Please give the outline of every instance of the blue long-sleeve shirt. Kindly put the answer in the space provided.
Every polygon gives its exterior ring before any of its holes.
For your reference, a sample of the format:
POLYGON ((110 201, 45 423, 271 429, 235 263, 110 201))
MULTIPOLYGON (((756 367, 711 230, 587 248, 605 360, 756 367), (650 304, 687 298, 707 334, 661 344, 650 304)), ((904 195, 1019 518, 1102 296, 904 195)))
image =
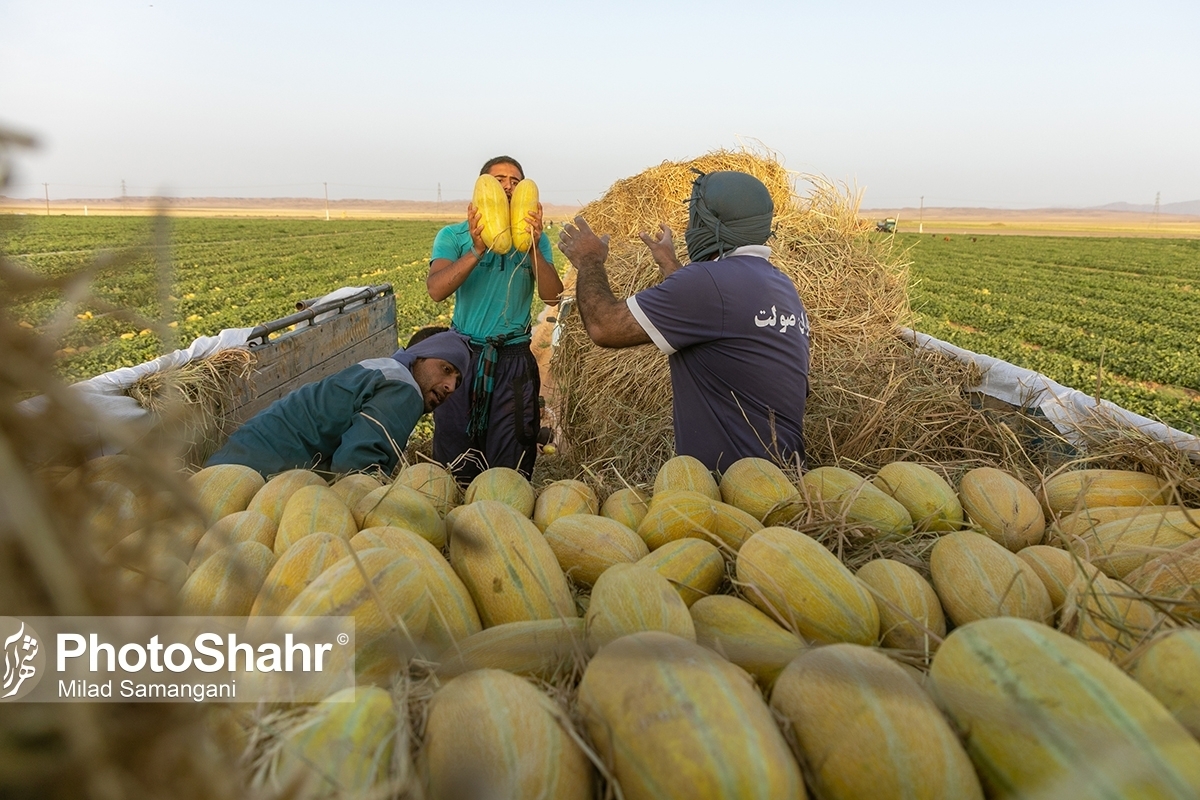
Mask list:
POLYGON ((235 430, 226 443, 205 465, 232 463, 247 465, 266 477, 293 468, 309 468, 341 474, 377 467, 389 475, 394 469, 414 427, 424 411, 423 395, 409 370, 392 358, 368 359, 324 379, 302 387, 279 399, 235 430))

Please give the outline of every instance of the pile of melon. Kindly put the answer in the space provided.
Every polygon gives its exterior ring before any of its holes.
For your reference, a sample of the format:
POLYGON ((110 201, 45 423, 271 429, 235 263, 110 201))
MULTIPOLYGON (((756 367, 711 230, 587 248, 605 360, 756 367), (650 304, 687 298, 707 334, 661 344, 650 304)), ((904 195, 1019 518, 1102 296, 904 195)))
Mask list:
POLYGON ((117 482, 102 523, 105 558, 131 580, 150 580, 175 596, 180 614, 238 616, 334 615, 355 617, 358 688, 291 712, 300 723, 254 730, 255 782, 264 787, 302 786, 301 796, 356 796, 400 782, 424 797, 592 798, 619 788, 623 798, 743 798, 1200 797, 1200 510, 1172 504, 1171 486, 1149 474, 1092 468, 1061 472, 1033 489, 999 468, 972 469, 954 486, 929 467, 898 461, 868 477, 835 467, 813 468, 797 481, 762 459, 743 459, 718 477, 681 455, 662 464, 652 490, 626 487, 601 498, 590 483, 564 479, 537 489, 513 469, 490 468, 462 492, 448 473, 430 463, 406 467, 390 485, 360 474, 333 482, 299 469, 264 480, 251 469, 226 465, 202 469, 188 480, 205 520, 153 541, 127 528, 117 482), (920 541, 917 559, 871 558, 852 569, 811 533, 832 527, 848 530, 886 554, 920 541), (432 688, 412 731, 403 688, 419 678, 432 688))

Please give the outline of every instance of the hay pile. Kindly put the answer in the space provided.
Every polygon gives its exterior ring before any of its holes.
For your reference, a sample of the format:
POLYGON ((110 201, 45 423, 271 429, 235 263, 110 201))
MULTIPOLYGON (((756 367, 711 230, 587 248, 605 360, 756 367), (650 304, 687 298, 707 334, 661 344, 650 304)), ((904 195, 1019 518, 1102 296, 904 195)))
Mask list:
MULTIPOLYGON (((964 389, 977 379, 968 366, 946 358, 920 353, 897 338, 897 328, 910 324, 907 265, 888 239, 869 236, 858 217, 858 197, 819 178, 807 177, 813 188, 807 196, 796 195, 793 175, 772 154, 718 151, 690 161, 666 162, 620 182, 580 212, 595 231, 611 235, 608 272, 615 294, 621 298, 659 282, 659 270, 636 234, 669 224, 686 263, 682 240, 694 171, 741 170, 762 179, 776 203, 772 262, 795 282, 812 322, 811 394, 806 407, 805 432, 808 467, 829 464, 869 470, 902 457, 963 468, 1011 460, 1016 442, 967 402, 964 389)), ((577 314, 571 314, 551 366, 557 388, 556 409, 566 444, 565 457, 572 464, 615 473, 630 482, 647 482, 673 452, 670 381, 666 358, 653 346, 608 351, 591 345, 577 314)), ((573 274, 567 275, 567 295, 573 291, 573 274)))

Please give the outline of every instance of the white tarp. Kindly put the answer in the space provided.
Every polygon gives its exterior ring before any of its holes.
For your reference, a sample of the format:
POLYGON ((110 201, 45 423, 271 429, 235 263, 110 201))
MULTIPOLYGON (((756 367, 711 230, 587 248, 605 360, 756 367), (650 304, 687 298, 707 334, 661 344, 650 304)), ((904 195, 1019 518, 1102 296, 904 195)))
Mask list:
POLYGON ((917 347, 942 353, 964 363, 974 362, 983 375, 980 384, 970 389, 1019 407, 1037 408, 1069 439, 1079 442, 1079 426, 1098 419, 1110 420, 1133 428, 1146 435, 1179 448, 1194 457, 1200 456, 1200 438, 1127 410, 1106 400, 1097 401, 1094 397, 1062 385, 1041 374, 989 356, 977 354, 927 335, 903 328, 900 334, 917 347))

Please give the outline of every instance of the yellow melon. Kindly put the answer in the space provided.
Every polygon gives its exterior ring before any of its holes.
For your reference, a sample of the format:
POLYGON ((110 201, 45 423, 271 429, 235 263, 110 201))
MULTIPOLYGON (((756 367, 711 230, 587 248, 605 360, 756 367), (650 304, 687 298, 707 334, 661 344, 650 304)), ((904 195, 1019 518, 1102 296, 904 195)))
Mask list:
POLYGON ((1200 623, 1200 538, 1174 548, 1127 574, 1124 579, 1127 584, 1140 592, 1153 598, 1161 606, 1172 608, 1176 614, 1200 623))
POLYGON ((1196 678, 1200 673, 1200 630, 1191 628, 1173 631, 1157 639, 1144 651, 1132 670, 1132 677, 1159 701, 1193 737, 1200 739, 1200 682, 1196 678))
POLYGON ((781 671, 805 648, 804 642, 792 632, 785 630, 764 613, 742 599, 729 595, 710 595, 696 601, 689 609, 694 624, 697 642, 749 672, 764 690, 768 692, 781 671))
POLYGON ((772 462, 762 458, 746 457, 735 462, 722 474, 719 486, 722 501, 749 514, 761 522, 767 513, 778 503, 796 494, 796 487, 782 470, 772 462))
POLYGON ((688 490, 671 490, 656 494, 650 504, 649 510, 639 525, 637 532, 651 551, 669 542, 688 537, 712 540, 715 536, 715 513, 712 499, 701 493, 688 490))
POLYGON ((274 540, 274 549, 277 555, 283 553, 292 543, 314 532, 324 531, 348 540, 358 530, 353 514, 336 492, 324 485, 311 485, 298 488, 287 501, 274 540))
POLYGON ((909 512, 916 530, 945 531, 960 530, 963 526, 963 510, 958 496, 951 485, 940 475, 929 468, 912 462, 892 462, 881 467, 873 480, 874 485, 901 503, 909 512))
POLYGON ((476 669, 493 668, 550 681, 567 674, 587 661, 587 653, 584 640, 585 622, 581 617, 555 619, 519 621, 495 625, 450 646, 436 659, 438 676, 447 679, 476 669))
POLYGON ((616 563, 633 563, 649 553, 647 546, 636 533, 617 521, 604 517, 587 514, 572 514, 557 518, 546 527, 544 535, 564 573, 578 584, 591 586, 606 569, 616 563))
POLYGON ((248 616, 260 589, 275 562, 275 556, 269 548, 256 541, 247 541, 225 547, 206 559, 189 577, 181 589, 178 598, 180 614, 188 616, 248 616))
POLYGON ((189 568, 193 570, 209 556, 226 546, 245 541, 256 541, 273 550, 276 533, 276 525, 274 521, 259 512, 251 511, 240 511, 225 516, 212 525, 197 544, 189 560, 189 568))
POLYGON ((1036 545, 1021 549, 1016 555, 1032 567, 1047 589, 1052 605, 1056 612, 1063 606, 1070 586, 1080 577, 1090 578, 1099 572, 1095 567, 1068 551, 1047 545, 1036 545))
POLYGON ((684 490, 697 492, 712 500, 721 501, 721 495, 719 486, 713 475, 704 464, 692 456, 679 455, 667 460, 661 465, 655 479, 653 490, 654 495, 673 490, 684 490))
MULTIPOLYGON (((1067 537, 1084 535, 1099 525, 1119 519, 1128 519, 1142 515, 1160 515, 1169 511, 1177 511, 1185 507, 1177 505, 1144 505, 1140 506, 1109 506, 1084 508, 1061 517, 1055 522, 1054 527, 1063 535, 1067 537)), ((1196 509, 1193 513, 1200 515, 1200 509, 1196 509)))
POLYGON ((714 514, 713 533, 715 537, 714 542, 719 544, 730 555, 735 554, 749 537, 764 527, 753 515, 734 506, 723 502, 714 502, 712 506, 714 514))
POLYGON ((1095 575, 1090 577, 1080 577, 1070 586, 1064 604, 1060 626, 1062 631, 1085 643, 1092 649, 1111 660, 1119 662, 1156 632, 1163 618, 1149 603, 1141 600, 1131 588, 1104 575, 1095 575))
POLYGON ((1145 513, 1126 519, 1119 519, 1100 524, 1080 536, 1068 538, 1068 545, 1075 554, 1093 564, 1110 577, 1122 578, 1132 571, 1180 546, 1200 538, 1200 512, 1180 509, 1157 513, 1145 513))
POLYGON ((1162 505, 1170 502, 1171 488, 1167 482, 1155 476, 1135 471, 1093 468, 1070 470, 1056 474, 1045 481, 1042 490, 1043 508, 1047 516, 1055 516, 1095 507, 1162 505))
POLYGON ((354 516, 360 530, 378 527, 397 527, 413 531, 439 549, 446 544, 446 524, 429 498, 420 492, 400 484, 392 484, 367 494, 354 509, 354 516))
POLYGON ((351 473, 337 480, 331 487, 343 501, 347 508, 353 510, 361 499, 371 492, 379 488, 383 485, 379 480, 371 475, 360 473, 351 473))
POLYGON ((802 760, 811 767, 817 796, 831 800, 857 800, 861 798, 984 798, 983 791, 967 753, 931 698, 903 669, 881 653, 859 645, 839 644, 804 651, 777 678, 769 704, 790 722, 802 760))
POLYGON ((269 617, 281 615, 297 596, 326 570, 349 555, 350 547, 345 539, 327 532, 316 532, 298 540, 281 555, 264 580, 249 613, 254 617, 269 617))
POLYGON ((564 709, 524 679, 501 670, 481 669, 453 678, 434 693, 426 712, 425 741, 418 764, 428 798, 562 798, 566 800, 591 800, 594 778, 591 763, 572 735, 570 718, 564 709))
POLYGON ((1053 619, 1053 607, 1046 587, 1032 567, 989 537, 970 530, 943 535, 933 547, 930 559, 930 568, 933 586, 946 614, 955 625, 963 625, 971 621, 991 617, 1014 616, 1049 624, 1053 619))
POLYGON ((85 525, 86 536, 97 555, 102 555, 115 545, 145 525, 144 507, 133 491, 121 483, 97 480, 82 487, 80 491, 84 493, 89 510, 85 525))
POLYGON ((247 466, 236 464, 222 464, 203 468, 188 479, 188 483, 205 515, 206 527, 210 527, 221 518, 246 509, 254 497, 265 486, 265 480, 257 471, 247 466))
POLYGON ((629 800, 648 798, 686 798, 690 800, 800 800, 806 796, 800 770, 760 693, 744 671, 697 643, 664 632, 648 631, 624 636, 605 647, 590 661, 578 689, 579 707, 596 750, 629 800))
POLYGON ((607 643, 634 632, 651 630, 668 632, 691 640, 695 639, 694 625, 687 608, 680 596, 667 580, 651 568, 637 564, 615 564, 602 574, 593 587, 585 617, 586 641, 590 651, 594 652, 607 643))
POLYGON ((281 520, 286 503, 296 491, 305 486, 327 486, 326 481, 315 473, 308 470, 295 469, 283 472, 271 478, 255 494, 246 507, 246 509, 260 512, 277 522, 281 520))
POLYGON ((1010 473, 992 467, 983 467, 968 471, 961 479, 959 493, 962 507, 968 518, 994 540, 1013 552, 1041 542, 1045 532, 1045 520, 1040 504, 1031 490, 1010 473))
POLYGON ((453 508, 459 504, 462 498, 462 493, 452 474, 444 468, 434 463, 423 462, 405 467, 396 477, 395 482, 415 490, 428 497, 443 517, 453 508))
POLYGON ((736 563, 737 578, 747 599, 787 628, 811 642, 829 643, 845 641, 869 645, 877 641, 880 629, 880 619, 877 605, 863 584, 827 549, 810 537, 789 528, 767 527, 751 536, 738 553, 736 563))
POLYGON ((878 532, 878 538, 891 540, 903 538, 912 532, 913 520, 907 509, 899 502, 873 485, 870 481, 848 470, 830 466, 810 470, 801 480, 801 486, 811 507, 825 519, 845 519, 848 523, 864 525, 878 532))
POLYGON ((637 563, 652 569, 668 580, 688 608, 700 599, 714 593, 726 576, 726 563, 720 552, 714 545, 702 540, 689 538, 667 543, 641 558, 637 563))
POLYGON ((859 568, 855 576, 873 590, 879 612, 883 646, 893 648, 931 653, 946 635, 946 622, 943 610, 933 587, 913 568, 893 559, 876 559, 859 568))
POLYGON ((626 487, 611 494, 604 502, 600 514, 621 523, 635 532, 648 511, 648 503, 646 495, 639 490, 631 487, 626 487))
POLYGON ((482 500, 496 500, 508 504, 525 517, 531 517, 535 504, 535 492, 527 479, 517 470, 505 467, 493 467, 482 472, 473 479, 465 492, 464 503, 469 504, 482 500))
POLYGON ((599 510, 599 500, 593 488, 579 480, 560 480, 548 485, 538 494, 532 514, 532 519, 541 531, 545 531, 548 525, 556 519, 565 515, 584 514, 597 515, 599 510))

